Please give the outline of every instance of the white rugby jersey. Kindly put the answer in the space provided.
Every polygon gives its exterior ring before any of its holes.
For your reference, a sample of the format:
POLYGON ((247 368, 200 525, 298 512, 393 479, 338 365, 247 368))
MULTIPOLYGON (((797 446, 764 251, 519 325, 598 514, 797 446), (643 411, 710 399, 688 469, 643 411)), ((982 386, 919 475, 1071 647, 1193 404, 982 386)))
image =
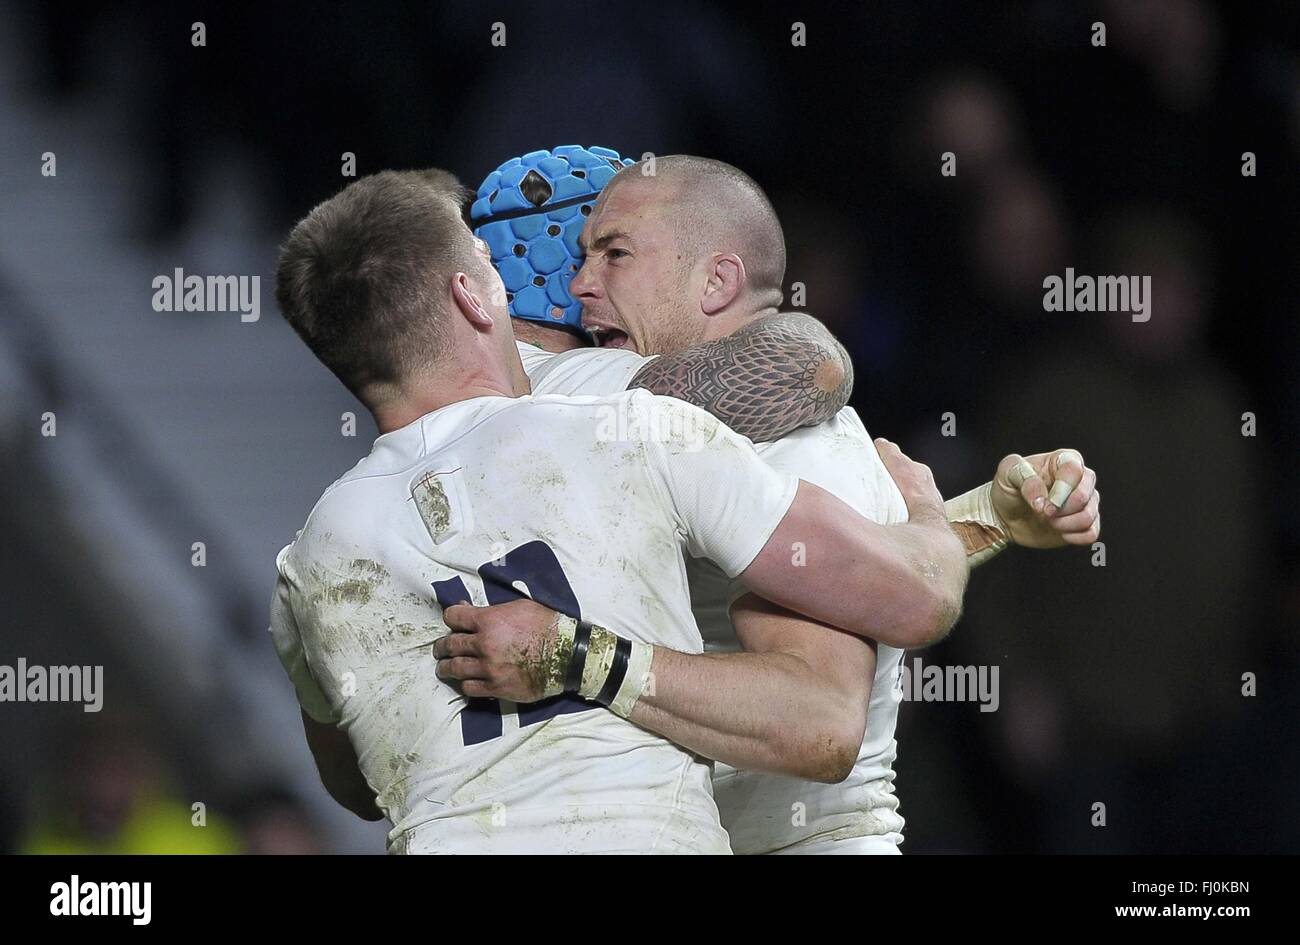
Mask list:
POLYGON ((527 343, 516 342, 521 360, 533 386, 533 393, 604 396, 626 390, 634 375, 650 360, 630 350, 613 348, 579 348, 556 354, 527 343))
POLYGON ((760 462, 747 441, 696 408, 640 391, 609 397, 482 397, 450 405, 377 439, 370 454, 324 493, 295 542, 282 551, 270 633, 307 714, 347 731, 365 776, 391 821, 390 852, 728 852, 712 796, 709 766, 674 744, 578 697, 564 696, 529 705, 466 699, 436 676, 430 644, 447 631, 440 610, 464 599, 480 606, 529 596, 559 611, 616 628, 621 635, 687 652, 700 652, 703 644, 690 610, 684 554, 709 556, 733 576, 747 567, 787 511, 799 482, 760 462))
MULTIPOLYGON (((880 837, 899 844, 903 827, 894 790, 895 733, 900 702, 899 669, 904 651, 878 644, 877 663, 863 744, 853 771, 843 783, 830 785, 765 773, 744 771, 719 763, 715 765, 714 789, 722 820, 736 853, 755 854, 852 837, 880 837)), ((907 521, 907 506, 855 411, 847 407, 829 422, 798 430, 777 442, 756 445, 756 451, 768 465, 826 489, 869 519, 886 525, 907 521)), ((533 346, 520 345, 531 350, 524 362, 537 393, 605 393, 629 381, 648 359, 622 349, 583 349, 584 359, 573 358, 577 351, 553 356, 533 346)), ((729 603, 739 595, 739 587, 708 561, 688 562, 694 614, 709 649, 735 649, 739 647, 728 616, 729 603)))

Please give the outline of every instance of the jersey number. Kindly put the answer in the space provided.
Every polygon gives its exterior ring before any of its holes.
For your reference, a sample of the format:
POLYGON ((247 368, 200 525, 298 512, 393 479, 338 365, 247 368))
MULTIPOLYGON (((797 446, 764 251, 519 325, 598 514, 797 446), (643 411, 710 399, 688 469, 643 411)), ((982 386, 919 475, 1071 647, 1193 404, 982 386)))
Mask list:
MULTIPOLYGON (((581 620, 579 603, 553 550, 542 541, 532 541, 518 547, 495 561, 483 564, 477 570, 489 605, 501 604, 527 597, 544 606, 581 620), (517 583, 524 584, 527 594, 516 588, 517 583)), ((467 746, 485 742, 503 735, 503 720, 500 701, 488 698, 471 698, 461 713, 463 743, 467 746)), ((517 709, 519 726, 539 723, 559 715, 601 708, 598 704, 567 694, 532 703, 519 705, 517 709)), ((464 581, 458 576, 431 584, 442 609, 471 600, 464 581)))

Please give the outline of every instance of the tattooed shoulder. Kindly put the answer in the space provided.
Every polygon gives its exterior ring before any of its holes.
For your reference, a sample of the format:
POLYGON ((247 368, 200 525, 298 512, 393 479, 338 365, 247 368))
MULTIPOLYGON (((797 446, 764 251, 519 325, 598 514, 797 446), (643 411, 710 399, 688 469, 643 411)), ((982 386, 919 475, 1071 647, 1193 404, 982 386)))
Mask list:
POLYGON ((796 429, 829 420, 847 403, 853 387, 853 368, 847 352, 821 323, 805 313, 789 312, 760 317, 727 337, 695 345, 680 352, 655 358, 640 370, 629 385, 680 399, 704 408, 756 443, 774 441, 796 429))

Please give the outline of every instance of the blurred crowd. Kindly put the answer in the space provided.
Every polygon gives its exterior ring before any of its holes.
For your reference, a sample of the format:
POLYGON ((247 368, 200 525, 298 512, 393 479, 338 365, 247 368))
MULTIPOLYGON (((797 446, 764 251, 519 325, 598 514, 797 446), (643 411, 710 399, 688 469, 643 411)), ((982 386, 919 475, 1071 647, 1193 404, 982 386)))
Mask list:
MULTIPOLYGON (((207 162, 233 153, 259 185, 260 227, 277 233, 339 186, 339 154, 354 151, 361 174, 387 167, 446 165, 472 184, 507 156, 568 142, 612 146, 625 154, 691 152, 730 160, 765 185, 786 225, 790 284, 849 347, 858 369, 854 404, 867 426, 931 465, 946 495, 988 479, 1002 454, 1075 446, 1100 473, 1105 566, 1091 548, 1048 555, 1012 551, 973 577, 963 623, 925 662, 1000 666, 1001 709, 982 715, 974 704, 916 704, 902 710, 897 786, 908 825, 906 852, 1191 852, 1300 850, 1300 751, 1293 733, 1300 714, 1300 469, 1294 461, 1300 428, 1300 222, 1300 18, 1293 4, 1162 0, 962 6, 890 4, 828 12, 668 2, 585 10, 580 23, 531 6, 505 13, 507 48, 488 46, 489 17, 471 2, 329 7, 301 4, 191 11, 107 3, 89 22, 43 6, 26 17, 44 69, 38 88, 52 105, 81 95, 93 37, 119 44, 125 64, 123 119, 136 124, 155 184, 135 223, 144 242, 188 226, 207 162), (1042 279, 1066 271, 1150 275, 1153 317, 1044 311, 1042 279), (208 20, 207 66, 174 34, 199 18, 208 20), (808 49, 790 46, 791 21, 807 22, 808 49), (1242 176, 1242 152, 1257 154, 1258 177, 1242 176), (1106 47, 1091 45, 1093 21, 1107 24, 1106 47), (940 174, 942 152, 956 155, 956 176, 940 174), (1244 674, 1255 674, 1259 695, 1242 696, 1244 674), (1243 436, 1244 413, 1256 417, 1257 434, 1243 436), (944 414, 955 415, 956 436, 942 434, 944 414), (1105 804, 1106 828, 1095 827, 1095 804, 1105 804)), ((306 852, 330 847, 293 793, 273 784, 213 799, 205 830, 189 829, 210 772, 138 733, 169 730, 167 719, 83 720, 39 775, 9 757, 4 847, 28 851, 306 852)))
POLYGON ((282 787, 271 785, 214 800, 189 800, 209 795, 203 786, 179 784, 177 766, 166 759, 148 739, 149 722, 140 718, 109 718, 81 724, 62 741, 49 770, 33 782, 18 819, 4 839, 7 851, 30 854, 316 854, 326 850, 317 828, 298 800, 282 787))

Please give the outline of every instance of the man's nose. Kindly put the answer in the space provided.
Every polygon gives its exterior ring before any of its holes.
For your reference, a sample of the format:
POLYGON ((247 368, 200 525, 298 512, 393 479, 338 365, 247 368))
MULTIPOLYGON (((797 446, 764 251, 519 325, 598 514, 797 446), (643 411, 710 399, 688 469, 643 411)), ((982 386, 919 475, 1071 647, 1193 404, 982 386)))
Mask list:
POLYGON ((600 289, 592 271, 592 267, 589 260, 584 260, 584 263, 570 284, 570 291, 574 298, 580 301, 596 299, 600 297, 600 289))

